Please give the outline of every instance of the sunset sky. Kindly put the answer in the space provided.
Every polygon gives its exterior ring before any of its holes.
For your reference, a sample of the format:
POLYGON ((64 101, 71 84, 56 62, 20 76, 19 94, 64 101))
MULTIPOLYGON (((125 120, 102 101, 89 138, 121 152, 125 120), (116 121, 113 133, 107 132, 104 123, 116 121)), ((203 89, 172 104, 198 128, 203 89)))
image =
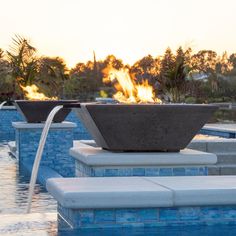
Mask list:
POLYGON ((132 63, 148 54, 155 56, 162 53, 169 46, 174 50, 181 45, 185 47, 190 46, 196 51, 202 49, 211 49, 221 53, 226 50, 230 53, 236 51, 236 0, 201 0, 0 0, 0 48, 7 49, 14 34, 18 34, 30 39, 32 45, 38 49, 39 55, 60 56, 64 58, 69 66, 73 66, 80 61, 85 61, 93 58, 92 52, 95 51, 98 59, 103 58, 109 54, 113 54, 123 59, 125 63, 132 63))

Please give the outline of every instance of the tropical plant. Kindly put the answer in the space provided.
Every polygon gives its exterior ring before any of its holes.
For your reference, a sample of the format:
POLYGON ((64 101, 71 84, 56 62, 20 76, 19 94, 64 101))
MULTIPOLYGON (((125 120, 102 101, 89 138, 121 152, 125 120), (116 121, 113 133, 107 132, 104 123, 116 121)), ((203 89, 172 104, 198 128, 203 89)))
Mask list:
POLYGON ((29 41, 25 38, 18 35, 17 35, 11 40, 13 40, 12 44, 7 52, 7 57, 11 65, 12 70, 12 74, 13 76, 19 84, 24 86, 32 84, 35 78, 37 73, 38 61, 36 55, 36 48, 31 45, 29 41))
POLYGON ((184 98, 186 94, 186 90, 188 81, 188 75, 190 71, 190 67, 186 64, 185 55, 181 47, 177 50, 177 54, 178 55, 174 56, 171 51, 169 47, 166 51, 161 63, 161 70, 160 74, 159 81, 161 88, 164 93, 164 94, 168 96, 170 101, 175 102, 181 102, 184 98))

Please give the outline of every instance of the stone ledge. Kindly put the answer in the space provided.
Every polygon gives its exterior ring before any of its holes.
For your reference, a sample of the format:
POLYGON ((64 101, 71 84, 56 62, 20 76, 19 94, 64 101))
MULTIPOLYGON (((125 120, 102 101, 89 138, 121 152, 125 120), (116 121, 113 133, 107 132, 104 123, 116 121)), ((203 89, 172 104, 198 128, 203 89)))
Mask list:
POLYGON ((59 204, 66 208, 79 209, 127 208, 138 207, 136 208, 155 207, 182 206, 226 205, 231 205, 236 204, 236 176, 200 176, 189 177, 183 176, 185 177, 130 177, 80 178, 49 179, 47 182, 47 189, 52 196, 57 200, 59 204))
POLYGON ((225 132, 236 133, 236 125, 234 124, 219 124, 215 123, 217 124, 207 124, 201 129, 207 130, 218 131, 225 132))
POLYGON ((90 145, 84 143, 78 144, 77 142, 76 147, 70 148, 70 155, 81 162, 87 164, 85 165, 94 166, 136 166, 145 165, 149 166, 154 165, 170 166, 177 165, 185 166, 198 165, 209 165, 217 163, 217 158, 215 154, 209 153, 188 149, 181 150, 181 151, 176 153, 164 152, 139 152, 119 153, 111 152, 104 150, 99 147, 94 147, 90 145))
MULTIPOLYGON (((42 129, 44 127, 45 123, 35 123, 19 122, 12 122, 12 126, 17 129, 42 129)), ((61 128, 59 129, 68 128, 74 128, 78 126, 75 123, 71 122, 63 121, 65 122, 59 123, 52 123, 52 124, 50 128, 51 129, 56 129, 61 128)))
POLYGON ((167 207, 172 206, 172 192, 164 187, 160 186, 142 178, 130 177, 112 177, 110 178, 73 178, 59 179, 57 178, 48 180, 46 186, 49 192, 63 207, 70 208, 105 208, 140 207, 163 206, 167 207))
POLYGON ((0 111, 3 110, 16 110, 16 107, 14 106, 3 106, 0 110, 0 111))

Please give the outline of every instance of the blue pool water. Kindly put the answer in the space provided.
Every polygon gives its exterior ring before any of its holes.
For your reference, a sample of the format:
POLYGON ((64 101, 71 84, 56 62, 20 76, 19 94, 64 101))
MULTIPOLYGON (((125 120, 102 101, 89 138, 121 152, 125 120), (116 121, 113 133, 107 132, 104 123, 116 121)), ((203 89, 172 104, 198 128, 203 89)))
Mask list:
POLYGON ((93 229, 75 230, 69 229, 57 232, 57 222, 56 203, 41 185, 37 185, 36 192, 33 199, 32 209, 32 213, 28 214, 25 214, 28 190, 28 179, 25 173, 18 173, 18 161, 9 155, 9 150, 6 144, 1 143, 0 146, 0 235, 35 235, 33 236, 42 235, 47 235, 54 236, 52 235, 69 236, 77 235, 88 236, 95 236, 99 235, 104 236, 116 236, 120 235, 141 236, 147 235, 152 236, 160 236, 164 235, 179 236, 196 236, 201 235, 214 236, 227 235, 231 236, 236 235, 236 226, 229 225, 215 226, 193 226, 158 228, 138 228, 134 229, 130 228, 120 229, 109 229, 103 230, 93 229))

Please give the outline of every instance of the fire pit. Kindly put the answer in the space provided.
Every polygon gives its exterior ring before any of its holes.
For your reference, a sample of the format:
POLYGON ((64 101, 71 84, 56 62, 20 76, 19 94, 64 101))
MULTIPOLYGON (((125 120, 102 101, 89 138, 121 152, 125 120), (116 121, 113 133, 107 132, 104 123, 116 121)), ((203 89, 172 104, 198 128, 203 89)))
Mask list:
POLYGON ((177 104, 105 104, 84 103, 75 105, 74 103, 75 110, 80 119, 92 136, 98 145, 104 149, 112 151, 166 151, 175 152, 185 148, 191 140, 217 109, 217 107, 212 105, 199 105, 177 104))
MULTIPOLYGON (((19 100, 15 100, 15 105, 19 113, 21 113, 25 119, 28 123, 40 123, 45 122, 50 112, 55 106, 67 104, 67 103, 78 102, 75 100, 57 100, 37 101, 19 100)), ((64 120, 71 110, 69 109, 64 108, 58 112, 55 116, 53 120, 53 122, 59 123, 60 122, 64 121, 64 120)))

